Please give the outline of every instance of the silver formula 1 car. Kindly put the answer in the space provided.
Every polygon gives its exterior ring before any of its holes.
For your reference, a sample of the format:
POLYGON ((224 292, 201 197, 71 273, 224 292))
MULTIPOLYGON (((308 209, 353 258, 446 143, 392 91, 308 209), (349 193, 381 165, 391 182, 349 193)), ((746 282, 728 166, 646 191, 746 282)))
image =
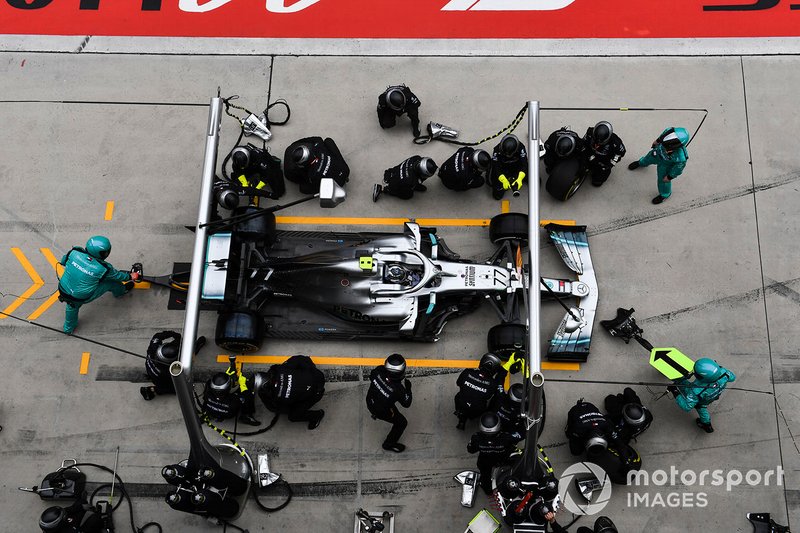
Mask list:
MULTIPOLYGON (((488 233, 497 250, 485 261, 466 260, 450 249, 435 229, 406 222, 402 233, 277 231, 271 212, 225 231, 210 236, 202 298, 216 302, 220 310, 216 331, 216 344, 235 353, 259 349, 263 337, 313 339, 397 338, 431 342, 438 340, 448 320, 474 311, 485 299, 494 308, 501 322, 489 334, 489 349, 502 352, 522 346, 526 326, 519 324, 523 295, 528 280, 522 268, 522 249, 527 243, 527 214, 505 213, 492 218, 488 233)), ((555 298, 577 297, 582 304, 570 308, 550 343, 549 358, 560 360, 585 360, 588 353, 597 299, 597 290, 584 226, 547 225, 546 230, 568 267, 578 274, 579 280, 543 279, 542 291, 555 298)), ((236 216, 247 216, 246 208, 236 216)))

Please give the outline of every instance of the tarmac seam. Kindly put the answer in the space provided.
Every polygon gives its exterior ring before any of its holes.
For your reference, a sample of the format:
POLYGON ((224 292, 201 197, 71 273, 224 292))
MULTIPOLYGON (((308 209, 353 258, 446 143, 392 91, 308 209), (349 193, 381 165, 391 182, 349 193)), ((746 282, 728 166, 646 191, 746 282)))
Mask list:
POLYGON ((588 229, 586 235, 595 236, 627 228, 644 223, 650 222, 710 205, 746 196, 752 194, 755 198, 755 193, 761 192, 792 183, 800 179, 800 172, 796 171, 777 176, 772 181, 759 185, 755 184, 751 159, 751 177, 752 185, 737 187, 730 191, 692 200, 686 204, 668 211, 652 212, 612 220, 588 229))
MULTIPOLYGON (((752 153, 752 147, 747 96, 746 78, 743 57, 739 56, 742 80, 743 98, 748 146, 748 153, 752 186, 754 191, 753 198, 754 217, 763 295, 764 314, 770 366, 770 379, 775 400, 773 404, 775 415, 776 432, 780 463, 784 464, 781 438, 780 417, 778 409, 775 379, 775 373, 771 343, 771 337, 769 325, 769 315, 766 294, 766 281, 765 277, 761 243, 757 201, 755 178, 752 153)), ((786 483, 784 481, 783 486, 784 499, 787 522, 787 527, 791 528, 791 522, 789 510, 789 502, 786 483)))

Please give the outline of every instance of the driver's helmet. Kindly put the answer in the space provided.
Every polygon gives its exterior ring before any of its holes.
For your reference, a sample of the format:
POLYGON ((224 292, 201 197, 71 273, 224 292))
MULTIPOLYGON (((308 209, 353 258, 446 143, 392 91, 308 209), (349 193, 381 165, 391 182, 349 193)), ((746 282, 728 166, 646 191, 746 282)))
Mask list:
POLYGON ((393 264, 386 267, 385 277, 387 282, 398 284, 404 284, 408 282, 410 275, 408 269, 401 265, 397 264, 393 264))

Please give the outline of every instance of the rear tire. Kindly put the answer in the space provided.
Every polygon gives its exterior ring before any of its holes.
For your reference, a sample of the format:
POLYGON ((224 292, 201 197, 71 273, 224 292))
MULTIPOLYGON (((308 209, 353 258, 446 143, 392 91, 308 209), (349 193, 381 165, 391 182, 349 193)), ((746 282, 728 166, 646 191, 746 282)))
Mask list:
POLYGON ((561 162, 555 166, 546 183, 546 189, 551 196, 561 201, 566 201, 574 195, 583 183, 586 174, 582 168, 579 161, 575 159, 571 159, 561 162))
POLYGON ((508 240, 515 240, 520 241, 523 245, 527 244, 528 238, 528 215, 520 213, 503 213, 492 218, 489 227, 489 234, 491 242, 495 244, 508 240))
POLYGON ((265 212, 261 215, 241 222, 236 223, 233 230, 233 234, 242 242, 252 242, 263 243, 268 246, 274 243, 276 235, 276 222, 274 214, 256 206, 243 206, 235 209, 232 216, 249 215, 258 212, 265 212))
POLYGON ((243 311, 221 312, 218 317, 215 335, 215 341, 217 345, 235 354, 252 352, 257 350, 261 347, 264 330, 263 318, 255 312, 245 310, 243 311))
POLYGON ((502 359, 507 360, 511 354, 524 348, 527 341, 526 327, 521 324, 498 324, 490 329, 487 335, 487 347, 488 351, 497 355, 502 359))

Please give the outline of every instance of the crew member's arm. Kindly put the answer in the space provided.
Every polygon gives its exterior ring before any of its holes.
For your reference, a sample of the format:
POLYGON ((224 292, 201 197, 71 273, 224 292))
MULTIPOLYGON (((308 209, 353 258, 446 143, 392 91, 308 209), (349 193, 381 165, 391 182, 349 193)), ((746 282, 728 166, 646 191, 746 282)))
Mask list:
POLYGON ((617 137, 617 143, 615 152, 612 158, 612 164, 616 164, 623 158, 626 153, 626 149, 621 139, 617 137))
POLYGON ((107 268, 107 272, 104 277, 105 280, 124 282, 130 281, 132 278, 130 272, 124 271, 120 271, 115 268, 109 263, 103 261, 102 264, 107 268))
POLYGON ((408 379, 404 379, 404 390, 402 394, 402 397, 398 400, 401 405, 406 408, 410 407, 412 402, 412 398, 411 383, 408 379))
POLYGON ((472 454, 472 453, 476 453, 478 451, 478 447, 476 442, 475 435, 473 435, 467 445, 467 451, 472 454))
POLYGON ((670 181, 671 181, 681 175, 686 165, 686 160, 672 163, 666 176, 665 177, 670 181))
POLYGON ((405 110, 411 120, 413 133, 415 137, 421 136, 420 135, 419 123, 420 124, 418 112, 421 103, 411 90, 406 87, 404 90, 407 102, 405 110))

